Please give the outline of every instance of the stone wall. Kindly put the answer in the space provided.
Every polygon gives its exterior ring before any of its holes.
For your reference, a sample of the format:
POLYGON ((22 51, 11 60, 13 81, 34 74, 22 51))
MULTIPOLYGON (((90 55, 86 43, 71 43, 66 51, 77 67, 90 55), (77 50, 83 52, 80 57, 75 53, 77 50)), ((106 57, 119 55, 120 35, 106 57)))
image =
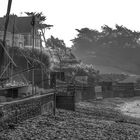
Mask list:
POLYGON ((96 98, 95 91, 95 87, 93 86, 86 86, 85 85, 81 86, 75 87, 76 92, 75 95, 76 96, 75 99, 76 102, 87 100, 95 99, 96 98))
POLYGON ((74 95, 64 96, 66 95, 57 95, 56 98, 56 107, 61 109, 72 110, 74 111, 75 109, 75 99, 74 95))
POLYGON ((123 98, 128 97, 134 97, 135 96, 134 85, 133 83, 118 83, 118 84, 110 86, 109 88, 105 86, 106 87, 102 88, 103 90, 102 89, 102 94, 103 98, 109 98, 120 97, 122 98, 125 97, 123 98))
POLYGON ((82 100, 89 100, 97 98, 95 96, 95 87, 93 86, 85 86, 84 88, 83 86, 82 93, 82 100))
POLYGON ((140 96, 140 89, 135 89, 135 96, 140 96))
POLYGON ((53 113, 54 105, 54 93, 50 93, 48 94, 37 96, 31 97, 29 98, 16 101, 0 104, 0 130, 2 130, 20 122, 33 117, 46 113, 51 114, 49 113, 53 113))

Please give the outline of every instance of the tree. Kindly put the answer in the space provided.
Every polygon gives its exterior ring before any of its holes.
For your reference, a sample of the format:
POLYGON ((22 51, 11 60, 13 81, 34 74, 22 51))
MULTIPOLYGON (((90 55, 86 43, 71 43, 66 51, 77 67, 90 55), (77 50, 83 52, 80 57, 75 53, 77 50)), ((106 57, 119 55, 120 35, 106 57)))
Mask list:
POLYGON ((44 39, 46 45, 45 31, 45 29, 50 29, 50 28, 54 26, 52 25, 43 23, 46 21, 46 16, 44 16, 42 12, 38 13, 34 12, 25 12, 27 15, 32 17, 32 21, 31 24, 36 26, 36 30, 40 30, 44 39))
POLYGON ((62 64, 62 60, 64 56, 66 53, 66 46, 63 40, 61 40, 52 36, 48 39, 47 39, 46 43, 47 47, 50 47, 53 51, 54 55, 56 56, 59 61, 59 66, 61 72, 62 64))
POLYGON ((96 30, 88 29, 89 28, 76 29, 76 30, 78 33, 77 37, 72 40, 73 44, 73 48, 74 47, 80 50, 81 48, 82 52, 84 48, 86 52, 87 49, 91 50, 91 45, 92 47, 97 46, 95 47, 101 46, 123 48, 128 47, 130 48, 136 46, 134 47, 139 47, 139 44, 137 42, 140 37, 140 32, 133 31, 121 25, 122 26, 120 26, 116 24, 115 29, 113 29, 110 27, 106 25, 105 25, 101 27, 102 31, 100 32, 96 30), (86 48, 84 47, 86 44, 86 48))
POLYGON ((139 61, 140 57, 139 58, 140 46, 140 32, 138 31, 134 31, 125 27, 126 26, 119 25, 115 25, 115 28, 109 27, 108 25, 104 25, 101 27, 101 31, 99 31, 87 28, 77 29, 76 30, 78 34, 77 35, 72 41, 73 43, 72 49, 74 54, 80 59, 85 62, 88 63, 106 66, 111 66, 124 69, 132 69, 132 65, 136 72, 137 67, 140 67, 139 65, 139 61), (128 65, 132 64, 131 65, 131 66, 128 65))
POLYGON ((47 40, 47 45, 52 48, 55 49, 60 49, 64 51, 66 50, 66 45, 63 40, 61 40, 52 36, 48 39, 47 40))
MULTIPOLYGON (((33 56, 31 57, 34 57, 34 35, 35 33, 39 33, 39 29, 40 30, 44 39, 45 43, 46 46, 46 41, 45 37, 44 33, 45 35, 45 29, 48 28, 50 29, 53 25, 50 25, 44 24, 45 19, 46 21, 46 16, 43 15, 41 11, 41 13, 31 12, 25 12, 27 15, 32 17, 32 21, 31 24, 33 28, 33 50, 32 48, 33 54, 32 52, 33 56)), ((42 82, 42 89, 44 86, 44 67, 45 66, 41 65, 42 78, 41 82, 42 80, 41 84, 42 82)), ((34 87, 34 69, 32 72, 32 84, 34 87)), ((41 41, 41 46, 40 50, 41 48, 40 54, 41 52, 41 61, 43 60, 42 49, 42 43, 41 41)), ((34 61, 32 64, 34 68, 34 61)), ((34 93, 34 90, 33 91, 34 93)))

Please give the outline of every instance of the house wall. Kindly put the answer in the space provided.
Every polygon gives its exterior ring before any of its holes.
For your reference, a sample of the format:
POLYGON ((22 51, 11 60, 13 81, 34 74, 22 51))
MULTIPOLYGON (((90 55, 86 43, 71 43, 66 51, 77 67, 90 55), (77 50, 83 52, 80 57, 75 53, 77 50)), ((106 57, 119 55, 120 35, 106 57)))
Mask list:
MULTIPOLYGON (((14 37, 14 46, 20 46, 18 47, 28 46, 32 46, 33 45, 33 41, 32 36, 29 32, 29 34, 24 34, 20 33, 22 34, 15 34, 14 37)), ((7 32, 6 39, 6 41, 7 45, 12 46, 13 34, 9 32, 7 32)), ((36 38, 35 39, 34 43, 35 47, 40 47, 41 40, 39 35, 38 35, 34 37, 36 38)), ((3 38, 4 32, 2 31, 0 31, 0 39, 3 40, 3 38)))
MULTIPOLYGON (((32 34, 30 33, 28 34, 23 34, 24 36, 24 42, 25 46, 32 46, 33 45, 33 41, 32 34)), ((40 47, 41 39, 39 35, 36 35, 34 39, 34 47, 40 47)))
MULTIPOLYGON (((9 31, 8 33, 7 31, 6 40, 7 45, 12 46, 12 35, 9 31)), ((3 38, 4 32, 0 32, 0 39, 3 40, 3 38)))
MULTIPOLYGON (((24 46, 24 36, 21 34, 15 34, 14 37, 14 46, 20 46, 20 47, 24 46)), ((7 31, 6 38, 6 42, 8 46, 12 46, 12 45, 13 41, 12 43, 13 37, 12 33, 8 32, 7 31)), ((3 40, 3 38, 4 32, 0 32, 0 39, 3 40)))
POLYGON ((140 96, 140 89, 135 89, 135 96, 140 96))
MULTIPOLYGON (((21 98, 29 96, 33 95, 32 94, 32 85, 28 85, 30 86, 26 86, 24 87, 18 88, 18 97, 21 98)), ((45 88, 40 88, 37 86, 35 86, 34 89, 35 93, 33 94, 39 95, 46 92, 48 90, 43 89, 45 88)))
POLYGON ((32 95, 32 86, 30 85, 31 86, 22 87, 18 89, 18 96, 22 98, 26 96, 28 96, 32 95))

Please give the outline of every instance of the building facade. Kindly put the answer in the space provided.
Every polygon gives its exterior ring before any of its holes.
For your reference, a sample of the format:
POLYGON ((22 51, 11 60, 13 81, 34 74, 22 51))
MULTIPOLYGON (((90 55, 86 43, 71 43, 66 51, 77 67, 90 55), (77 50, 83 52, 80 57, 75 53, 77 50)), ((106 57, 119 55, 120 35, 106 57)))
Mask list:
MULTIPOLYGON (((10 15, 9 20, 9 21, 6 37, 6 42, 8 46, 17 46, 21 47, 32 46, 33 44, 33 28, 31 24, 32 20, 32 17, 18 17, 14 15, 10 15)), ((34 42, 34 46, 36 47, 40 47, 41 43, 41 36, 37 29, 35 27, 34 42)), ((0 20, 0 37, 1 41, 3 39, 4 31, 5 17, 1 17, 0 20)))

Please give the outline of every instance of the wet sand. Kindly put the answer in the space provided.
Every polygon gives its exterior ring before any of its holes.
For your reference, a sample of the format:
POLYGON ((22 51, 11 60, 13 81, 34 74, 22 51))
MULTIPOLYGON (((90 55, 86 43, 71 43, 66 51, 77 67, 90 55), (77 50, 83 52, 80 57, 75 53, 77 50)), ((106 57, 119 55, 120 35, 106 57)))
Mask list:
POLYGON ((137 97, 130 99, 130 101, 125 101, 123 105, 121 107, 120 105, 120 110, 121 110, 123 114, 133 117, 140 118, 140 97, 135 98, 137 97))

